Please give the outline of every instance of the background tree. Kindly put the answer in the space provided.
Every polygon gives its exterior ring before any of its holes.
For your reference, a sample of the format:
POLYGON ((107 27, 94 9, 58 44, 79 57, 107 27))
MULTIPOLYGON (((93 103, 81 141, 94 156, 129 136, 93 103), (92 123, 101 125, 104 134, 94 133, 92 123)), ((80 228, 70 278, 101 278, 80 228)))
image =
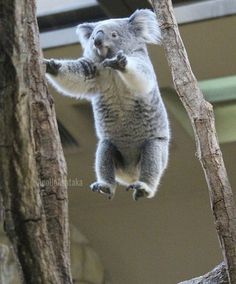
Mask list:
POLYGON ((184 45, 181 38, 176 20, 174 16, 172 2, 171 0, 150 0, 156 13, 162 33, 163 41, 163 45, 168 63, 171 69, 174 84, 176 91, 186 110, 190 119, 194 132, 197 150, 197 154, 204 172, 209 191, 212 212, 215 220, 215 224, 224 259, 224 263, 221 264, 212 271, 204 276, 197 279, 190 280, 184 283, 228 283, 236 283, 236 209, 230 184, 228 178, 218 140, 215 128, 215 122, 213 108, 211 104, 205 100, 192 71, 184 45))
POLYGON ((66 166, 63 154, 57 126, 53 101, 47 90, 42 62, 42 56, 39 47, 39 33, 36 18, 35 0, 0 0, 0 132, 0 192, 3 199, 5 230, 12 243, 22 269, 22 277, 25 283, 72 283, 70 270, 69 251, 69 238, 66 175, 66 166))

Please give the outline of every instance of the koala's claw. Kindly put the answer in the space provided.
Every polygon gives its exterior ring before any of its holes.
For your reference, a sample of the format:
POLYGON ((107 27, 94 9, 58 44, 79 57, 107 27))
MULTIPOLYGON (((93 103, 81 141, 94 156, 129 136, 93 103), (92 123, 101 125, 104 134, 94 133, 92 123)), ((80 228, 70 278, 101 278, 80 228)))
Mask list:
POLYGON ((123 51, 119 51, 116 57, 109 59, 105 59, 102 64, 103 64, 104 67, 108 67, 121 71, 125 71, 125 68, 127 64, 128 63, 127 58, 123 51))
POLYGON ((82 69, 83 67, 84 74, 86 79, 91 79, 95 77, 97 70, 97 69, 93 62, 88 59, 83 58, 78 62, 80 62, 82 69))
POLYGON ((61 63, 57 63, 55 60, 51 59, 47 60, 49 59, 45 59, 44 58, 43 63, 46 64, 46 73, 52 74, 53 75, 57 75, 61 66, 62 66, 61 63))
POLYGON ((97 192, 103 194, 108 195, 108 199, 112 199, 113 195, 113 193, 110 186, 104 183, 94 182, 96 183, 91 184, 90 187, 93 192, 97 192))
POLYGON ((133 199, 136 201, 138 201, 139 198, 144 197, 148 197, 149 193, 149 189, 148 191, 147 186, 145 183, 141 182, 136 182, 136 183, 129 185, 127 189, 126 189, 127 191, 131 190, 135 191, 133 193, 133 199))
POLYGON ((125 70, 125 68, 127 64, 128 63, 127 58, 123 51, 119 51, 117 55, 117 61, 121 69, 125 70))

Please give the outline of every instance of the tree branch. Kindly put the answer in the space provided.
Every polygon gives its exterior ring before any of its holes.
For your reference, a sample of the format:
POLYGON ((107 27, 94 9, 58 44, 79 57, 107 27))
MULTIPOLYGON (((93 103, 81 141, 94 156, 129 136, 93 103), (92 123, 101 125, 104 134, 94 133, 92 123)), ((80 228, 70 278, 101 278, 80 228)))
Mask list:
POLYGON ((215 268, 211 271, 204 275, 193 279, 178 283, 181 284, 227 284, 229 283, 228 280, 227 272, 225 266, 225 265, 223 262, 220 264, 215 268))
POLYGON ((66 177, 66 166, 59 137, 52 98, 48 94, 41 61, 42 56, 39 47, 39 35, 36 17, 35 1, 29 0, 0 0, 0 132, 0 144, 5 146, 0 148, 0 193, 2 197, 5 210, 5 229, 13 245, 22 268, 22 272, 25 283, 72 283, 70 270, 69 253, 69 238, 66 177))
POLYGON ((215 221, 216 228, 223 254, 224 260, 227 266, 227 270, 230 283, 236 283, 236 209, 231 188, 218 142, 215 126, 214 114, 211 104, 205 101, 196 79, 191 69, 187 54, 179 32, 178 27, 173 11, 171 0, 150 0, 156 13, 162 33, 163 45, 169 66, 170 66, 176 91, 186 110, 191 121, 195 136, 197 150, 197 154, 203 169, 210 194, 210 198, 211 206, 215 221))

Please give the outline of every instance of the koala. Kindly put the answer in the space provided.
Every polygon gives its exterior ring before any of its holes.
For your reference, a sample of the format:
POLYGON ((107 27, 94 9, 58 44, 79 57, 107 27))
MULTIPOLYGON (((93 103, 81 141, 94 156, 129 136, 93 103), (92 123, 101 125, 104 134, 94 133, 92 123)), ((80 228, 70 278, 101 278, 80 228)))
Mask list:
POLYGON ((152 10, 142 9, 133 13, 129 18, 111 19, 90 23, 84 23, 77 26, 77 34, 83 49, 83 57, 75 60, 67 60, 45 59, 47 77, 50 83, 60 92, 65 95, 77 98, 85 98, 90 101, 92 105, 98 142, 96 154, 95 168, 97 179, 91 186, 92 191, 104 194, 110 198, 114 196, 117 184, 125 186, 127 191, 132 190, 134 200, 144 197, 150 198, 154 197, 161 178, 167 166, 168 158, 170 134, 168 116, 161 97, 155 73, 147 51, 147 44, 160 44, 161 36, 156 17, 152 10))

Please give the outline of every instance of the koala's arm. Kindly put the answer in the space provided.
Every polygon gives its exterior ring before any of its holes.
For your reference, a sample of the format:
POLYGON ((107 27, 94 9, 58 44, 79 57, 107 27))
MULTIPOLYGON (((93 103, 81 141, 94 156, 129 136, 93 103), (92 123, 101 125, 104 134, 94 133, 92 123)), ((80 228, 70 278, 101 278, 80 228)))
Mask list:
POLYGON ((50 83, 59 91, 66 95, 74 97, 81 97, 85 96, 89 97, 91 95, 96 93, 96 72, 97 74, 96 68, 92 61, 85 58, 81 58, 77 60, 56 60, 52 59, 48 60, 44 59, 44 64, 46 64, 46 75, 50 83))
POLYGON ((152 66, 148 58, 146 58, 139 56, 129 56, 125 55, 121 50, 117 55, 117 56, 111 59, 106 59, 103 63, 103 67, 109 67, 113 69, 117 70, 121 78, 130 89, 136 92, 143 94, 149 93, 156 85, 156 77, 152 66))

